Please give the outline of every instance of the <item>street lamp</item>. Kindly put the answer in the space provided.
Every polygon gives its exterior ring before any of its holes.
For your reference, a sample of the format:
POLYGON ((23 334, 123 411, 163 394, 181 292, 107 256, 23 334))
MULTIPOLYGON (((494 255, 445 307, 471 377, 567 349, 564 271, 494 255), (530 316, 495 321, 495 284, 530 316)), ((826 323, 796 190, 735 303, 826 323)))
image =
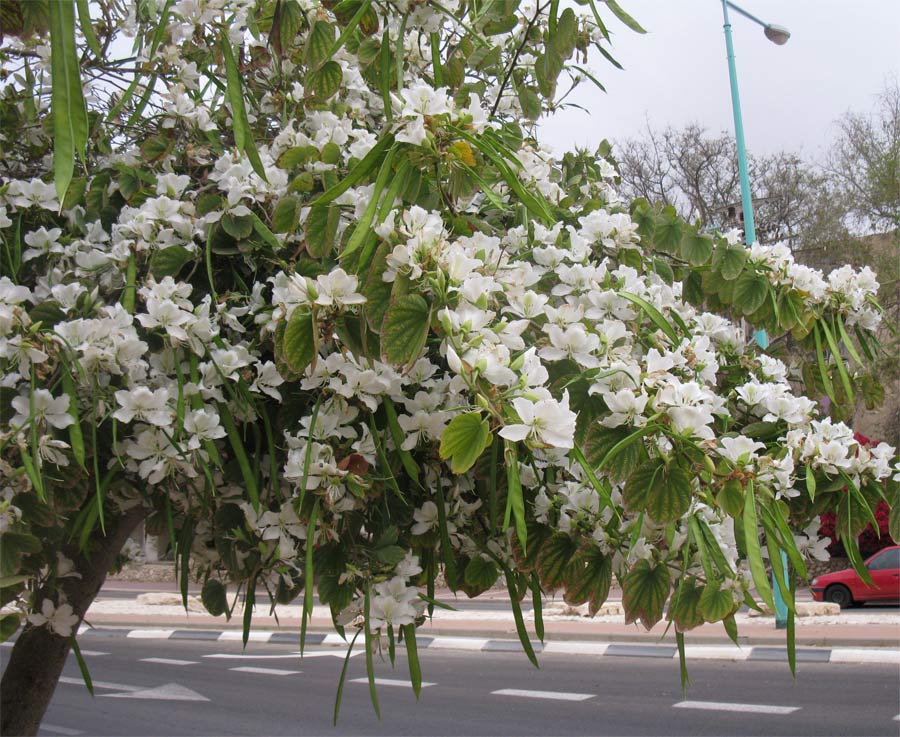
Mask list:
MULTIPOLYGON (((782 26, 767 23, 728 0, 722 0, 724 26, 732 103, 743 209, 745 241, 749 247, 756 242, 755 226, 741 111, 729 12, 729 8, 762 27, 766 38, 778 45, 784 45, 790 37, 790 32, 782 26)), ((776 623, 776 629, 784 629, 787 625, 787 609, 783 595, 773 573, 773 587, 776 623)), ((769 345, 766 330, 759 330, 754 337, 759 346, 764 349, 769 345)), ((787 555, 782 550, 781 559, 781 569, 787 575, 787 555)), ((779 564, 773 559, 772 566, 779 564)))
POLYGON ((745 241, 747 245, 751 245, 756 241, 755 224, 753 212, 746 151, 734 53, 729 12, 729 8, 764 28, 765 37, 777 45, 784 45, 790 37, 790 32, 782 26, 766 23, 729 0, 722 0, 725 36, 736 140, 744 222, 745 241))

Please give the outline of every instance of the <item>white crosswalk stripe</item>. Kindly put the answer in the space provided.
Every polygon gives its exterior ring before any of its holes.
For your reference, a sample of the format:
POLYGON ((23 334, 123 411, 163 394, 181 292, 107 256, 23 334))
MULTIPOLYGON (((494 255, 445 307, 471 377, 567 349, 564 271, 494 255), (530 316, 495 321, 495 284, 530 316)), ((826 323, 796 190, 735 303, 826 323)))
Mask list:
POLYGON ((140 659, 142 662, 166 665, 185 666, 198 664, 198 661, 150 657, 152 658, 146 658, 140 659))
POLYGON ((584 701, 595 697, 594 694, 542 691, 518 689, 502 689, 491 692, 491 694, 498 695, 537 699, 559 700, 566 701, 584 701))
POLYGON ((721 702, 689 701, 682 701, 673 705, 673 708, 678 708, 702 710, 721 711, 766 714, 776 714, 783 715, 792 713, 799 710, 801 707, 770 705, 721 702))
POLYGON ((290 675, 299 674, 303 671, 295 670, 287 670, 281 669, 246 666, 231 668, 230 671, 269 675, 285 676, 290 675))
MULTIPOLYGON (((412 684, 407 680, 382 678, 375 678, 374 681, 376 685, 412 688, 412 684)), ((368 684, 368 679, 366 678, 350 679, 350 683, 359 683, 368 684)), ((422 681, 421 687, 424 688, 436 685, 435 683, 422 681)))

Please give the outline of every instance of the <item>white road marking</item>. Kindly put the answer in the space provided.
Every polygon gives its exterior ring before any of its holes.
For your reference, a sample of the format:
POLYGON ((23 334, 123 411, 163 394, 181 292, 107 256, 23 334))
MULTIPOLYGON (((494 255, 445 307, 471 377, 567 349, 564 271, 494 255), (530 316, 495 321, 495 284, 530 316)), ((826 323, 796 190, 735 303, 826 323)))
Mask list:
POLYGON ((590 655, 603 656, 610 645, 607 643, 592 643, 572 641, 549 641, 545 643, 542 653, 557 654, 569 654, 590 655))
POLYGON ((433 642, 429 644, 429 648, 440 649, 473 650, 480 651, 487 643, 489 639, 456 637, 445 637, 441 636, 435 638, 433 642))
POLYGON ((757 704, 718 702, 690 701, 682 701, 673 705, 673 708, 679 708, 705 710, 737 712, 768 714, 778 714, 783 715, 792 713, 800 709, 800 707, 757 704))
POLYGON ((75 736, 84 734, 84 732, 66 727, 58 726, 42 722, 39 729, 42 731, 48 732, 52 734, 56 734, 74 737, 75 736))
MULTIPOLYGON (((347 655, 346 650, 339 650, 337 651, 307 651, 303 654, 302 658, 313 657, 335 657, 343 659, 347 655)), ((351 657, 354 657, 363 654, 364 650, 362 649, 356 649, 351 652, 351 657)), ((295 657, 300 657, 299 651, 296 651, 295 657)))
POLYGON ((136 630, 132 630, 127 633, 127 638, 142 639, 167 639, 174 633, 175 629, 140 629, 136 630))
POLYGON ((542 691, 518 689, 502 689, 491 692, 492 694, 497 695, 520 697, 538 699, 558 700, 567 701, 584 701, 595 697, 594 694, 542 691))
POLYGON ((165 665, 185 666, 190 665, 198 664, 198 661, 184 660, 152 657, 150 658, 144 658, 139 660, 142 662, 153 663, 165 665))
POLYGON ((829 662, 836 663, 877 663, 900 664, 900 650, 894 649, 838 648, 832 650, 829 658, 829 662))
MULTIPOLYGON (((94 680, 92 683, 94 689, 105 689, 123 691, 140 691, 143 687, 94 680)), ((84 680, 79 677, 69 677, 63 676, 59 678, 59 682, 62 683, 77 685, 84 685, 84 680)))
POLYGON ((340 646, 344 646, 348 645, 348 641, 346 639, 335 633, 327 633, 325 637, 321 644, 323 645, 332 646, 336 645, 340 646))
POLYGON ((296 670, 288 670, 269 668, 247 666, 230 668, 231 671, 270 675, 284 676, 298 674, 302 673, 302 671, 296 670))
POLYGON ((685 645, 685 655, 687 660, 696 659, 731 660, 738 661, 747 660, 751 652, 751 648, 742 649, 735 645, 725 646, 693 645, 685 645))
POLYGON ((287 654, 270 654, 264 655, 242 654, 223 654, 213 654, 203 655, 204 658, 221 659, 232 659, 245 660, 250 659, 254 660, 277 659, 291 659, 299 661, 300 655, 295 653, 287 654))
POLYGON ((105 656, 110 654, 107 652, 96 651, 90 650, 85 650, 83 649, 79 652, 84 656, 90 657, 105 656))
POLYGON ((107 694, 103 694, 102 697, 133 699, 142 699, 176 701, 209 701, 209 699, 193 690, 182 686, 176 683, 170 683, 159 687, 146 689, 131 690, 127 693, 107 694))
POLYGON ((900 714, 899 714, 892 719, 895 721, 900 721, 900 714))
MULTIPOLYGON (((382 678, 375 678, 374 681, 376 685, 412 688, 412 684, 407 680, 382 678)), ((351 679, 351 683, 359 683, 368 684, 368 678, 358 678, 356 679, 351 679)), ((424 688, 436 685, 435 683, 422 681, 421 687, 424 688)))
MULTIPOLYGON (((219 636, 218 641, 243 641, 243 635, 242 631, 234 630, 225 630, 219 636)), ((268 642, 268 641, 272 634, 271 632, 249 632, 248 641, 268 642)))
MULTIPOLYGON (((269 654, 265 655, 243 654, 230 654, 220 653, 201 656, 205 658, 222 659, 244 659, 253 660, 276 659, 289 659, 302 660, 298 650, 289 654, 269 654)), ((346 658, 346 651, 333 652, 329 651, 308 651, 302 656, 303 658, 318 657, 329 657, 346 658)), ((351 652, 351 657, 357 656, 362 654, 364 650, 358 649, 351 652)))

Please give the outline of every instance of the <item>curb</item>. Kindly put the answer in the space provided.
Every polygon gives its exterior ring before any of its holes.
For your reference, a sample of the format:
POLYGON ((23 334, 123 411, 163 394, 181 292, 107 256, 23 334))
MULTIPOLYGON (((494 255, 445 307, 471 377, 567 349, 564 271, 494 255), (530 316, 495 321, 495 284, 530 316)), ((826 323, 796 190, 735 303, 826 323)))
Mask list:
MULTIPOLYGON (((619 657, 655 658, 672 660, 678 657, 677 647, 667 644, 658 644, 565 640, 532 642, 535 653, 619 657)), ((128 628, 81 628, 78 636, 99 637, 118 637, 147 640, 186 640, 242 642, 242 631, 233 629, 217 630, 159 628, 130 629, 128 628)), ((822 663, 871 663, 900 665, 900 651, 895 648, 831 647, 798 647, 795 652, 797 662, 822 663)), ((787 661, 787 648, 760 645, 743 648, 736 646, 687 644, 684 649, 688 660, 757 661, 787 661)), ((432 636, 422 635, 416 638, 418 648, 423 649, 493 652, 517 652, 522 649, 519 640, 468 637, 432 636)), ((278 644, 300 645, 297 633, 264 631, 251 631, 247 642, 278 644)), ((307 633, 306 645, 332 647, 346 646, 347 642, 337 634, 307 633)))

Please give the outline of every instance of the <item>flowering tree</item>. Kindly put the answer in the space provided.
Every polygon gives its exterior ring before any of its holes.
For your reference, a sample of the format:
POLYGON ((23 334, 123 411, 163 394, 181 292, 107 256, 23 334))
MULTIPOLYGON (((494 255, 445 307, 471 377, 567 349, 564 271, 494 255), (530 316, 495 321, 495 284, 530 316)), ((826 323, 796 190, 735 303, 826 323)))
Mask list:
POLYGON ((630 209, 614 194, 615 168, 598 151, 554 158, 534 141, 534 121, 555 104, 558 83, 592 78, 581 64, 592 46, 609 56, 606 15, 641 30, 614 1, 561 10, 558 4, 277 0, 188 0, 132 3, 4 2, 3 185, 0 194, 0 414, 3 638, 19 632, 2 683, 3 733, 35 733, 79 625, 125 540, 140 520, 168 532, 185 590, 193 571, 212 615, 233 615, 225 583, 243 590, 245 638, 259 586, 276 602, 302 598, 308 616, 315 594, 332 609, 336 629, 363 640, 371 679, 375 649, 404 639, 413 686, 421 684, 414 634, 432 607, 436 576, 472 597, 505 580, 524 651, 534 661, 519 601, 555 590, 597 612, 614 577, 621 583, 628 622, 673 621, 682 657, 685 630, 719 620, 733 636, 737 607, 773 599, 762 554, 790 556, 790 574, 775 567, 784 591, 805 575, 804 553, 818 541, 807 525, 830 509, 849 548, 887 488, 894 448, 857 446, 849 429, 791 387, 804 381, 813 397, 852 403, 880 316, 874 273, 843 268, 827 276, 794 263, 786 247, 741 246, 734 234, 714 238, 640 201, 630 209), (804 341, 812 361, 801 370, 758 350, 728 315, 804 341))

